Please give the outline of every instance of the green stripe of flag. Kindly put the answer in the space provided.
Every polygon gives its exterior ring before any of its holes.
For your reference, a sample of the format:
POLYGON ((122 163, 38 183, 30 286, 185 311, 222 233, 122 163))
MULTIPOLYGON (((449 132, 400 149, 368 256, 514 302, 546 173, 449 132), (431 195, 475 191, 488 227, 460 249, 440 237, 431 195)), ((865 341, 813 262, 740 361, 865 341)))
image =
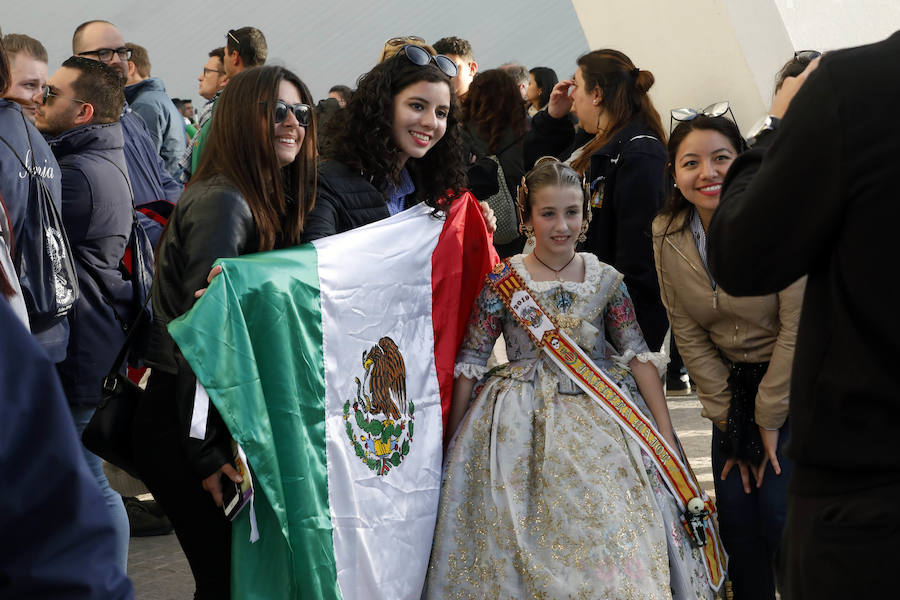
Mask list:
POLYGON ((339 598, 328 496, 324 413, 321 402, 325 395, 320 295, 316 249, 311 245, 222 261, 225 272, 212 283, 196 309, 171 323, 168 330, 186 355, 190 355, 194 370, 236 440, 241 444, 254 471, 260 541, 249 543, 249 511, 245 509, 234 523, 232 559, 232 590, 234 598, 339 598), (285 581, 284 573, 293 573, 292 581, 285 581))

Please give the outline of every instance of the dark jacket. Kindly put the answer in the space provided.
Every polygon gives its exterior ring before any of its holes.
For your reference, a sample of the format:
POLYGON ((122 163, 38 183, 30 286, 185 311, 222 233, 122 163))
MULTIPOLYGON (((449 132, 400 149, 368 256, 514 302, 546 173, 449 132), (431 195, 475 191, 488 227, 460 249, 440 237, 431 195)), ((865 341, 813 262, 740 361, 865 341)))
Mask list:
POLYGON ((126 103, 120 120, 124 137, 124 150, 128 173, 134 192, 134 204, 139 213, 139 219, 152 244, 156 245, 160 236, 165 222, 182 192, 183 186, 172 178, 166 170, 162 159, 156 150, 150 135, 142 118, 131 110, 130 106, 126 103))
POLYGON ((205 441, 187 438, 191 417, 195 379, 193 373, 168 333, 167 326, 170 321, 188 311, 195 303, 194 292, 207 286, 206 278, 215 260, 256 252, 258 244, 257 230, 249 207, 239 191, 222 175, 207 180, 195 181, 186 190, 175 210, 158 248, 157 270, 152 290, 153 317, 146 363, 157 372, 151 375, 150 387, 154 387, 153 376, 176 378, 164 388, 176 390, 175 398, 158 398, 160 402, 175 402, 184 431, 179 433, 189 460, 200 478, 206 477, 231 459, 227 430, 215 410, 211 408, 205 441))
POLYGON ((133 111, 143 119, 156 150, 163 160, 167 171, 173 178, 178 178, 180 169, 178 163, 185 150, 186 144, 184 129, 184 119, 168 95, 162 80, 156 77, 151 77, 137 83, 125 87, 125 96, 133 111))
MULTIPOLYGON (((20 158, 37 171, 47 184, 58 210, 61 210, 61 178, 57 161, 43 137, 33 125, 23 117, 21 106, 0 97, 0 135, 10 143, 20 158)), ((13 244, 22 238, 25 211, 29 195, 30 179, 23 170, 20 162, 6 144, 0 142, 0 197, 5 205, 13 234, 13 244)), ((45 331, 33 332, 38 342, 53 362, 60 362, 65 358, 68 341, 68 323, 64 318, 45 331)))
MULTIPOLYGON (((608 144, 599 149, 591 156, 588 176, 593 200, 592 219, 583 248, 625 274, 625 282, 634 304, 638 322, 649 347, 655 351, 660 349, 668 324, 656 276, 650 229, 653 218, 662 207, 665 197, 665 167, 667 159, 665 146, 643 122, 635 121, 625 126, 608 144)), ((574 150, 590 140, 591 136, 574 133, 568 119, 554 119, 544 110, 533 117, 532 125, 535 135, 526 139, 526 154, 553 155, 566 160, 574 150)))
POLYGON ((102 495, 83 456, 83 447, 76 434, 53 364, 28 333, 5 302, 0 301, 0 416, 0 490, 0 526, 4 539, 0 552, 0 598, 78 598, 86 600, 117 600, 134 598, 131 583, 115 564, 116 546, 114 529, 102 495))
POLYGON ((80 290, 80 295, 69 318, 70 333, 66 359, 59 365, 59 372, 69 402, 74 405, 95 405, 99 403, 102 379, 108 372, 124 340, 123 325, 133 321, 133 292, 131 282, 125 280, 119 268, 131 231, 134 217, 128 181, 123 173, 125 165, 121 124, 117 123, 83 125, 47 140, 61 167, 62 184, 62 215, 75 263, 80 290))
POLYGON ((737 296, 774 293, 808 272, 808 277, 796 347, 790 399, 791 438, 786 452, 797 462, 791 484, 798 493, 814 495, 838 493, 900 481, 900 455, 896 443, 900 411, 896 358, 900 351, 895 231, 900 220, 900 203, 897 198, 896 164, 900 151, 900 121, 885 114, 885 108, 900 105, 900 79, 884 75, 900 71, 900 31, 881 43, 828 53, 791 102, 779 130, 736 159, 726 176, 721 201, 708 230, 709 265, 720 286, 737 296))
MULTIPOLYGON (((501 138, 500 142, 492 153, 489 148, 488 142, 481 137, 474 126, 467 123, 463 130, 463 142, 465 146, 467 159, 481 159, 490 155, 496 155, 504 176, 507 188, 512 198, 516 199, 517 189, 525 172, 523 161, 523 151, 524 135, 517 139, 512 130, 507 130, 501 138)), ((470 167, 468 185, 470 190, 478 200, 484 200, 496 191, 496 178, 490 182, 480 182, 473 180, 473 174, 483 175, 480 169, 474 173, 470 167), (491 188, 480 189, 482 183, 492 183, 491 188)), ((525 241, 524 235, 504 245, 493 244, 502 259, 521 252, 525 241)))
POLYGON ((302 241, 307 242, 353 229, 389 217, 389 212, 384 195, 373 186, 362 174, 335 160, 326 160, 321 163, 318 170, 317 193, 315 204, 305 221, 302 241))

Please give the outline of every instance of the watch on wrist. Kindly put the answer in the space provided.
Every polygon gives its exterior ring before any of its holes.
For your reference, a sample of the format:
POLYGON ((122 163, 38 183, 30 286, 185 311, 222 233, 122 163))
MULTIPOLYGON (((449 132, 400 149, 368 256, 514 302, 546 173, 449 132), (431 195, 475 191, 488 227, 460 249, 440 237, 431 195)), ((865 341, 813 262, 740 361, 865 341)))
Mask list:
POLYGON ((755 146, 762 138, 778 129, 781 119, 771 115, 767 115, 757 122, 750 131, 747 141, 748 145, 751 147, 755 146))

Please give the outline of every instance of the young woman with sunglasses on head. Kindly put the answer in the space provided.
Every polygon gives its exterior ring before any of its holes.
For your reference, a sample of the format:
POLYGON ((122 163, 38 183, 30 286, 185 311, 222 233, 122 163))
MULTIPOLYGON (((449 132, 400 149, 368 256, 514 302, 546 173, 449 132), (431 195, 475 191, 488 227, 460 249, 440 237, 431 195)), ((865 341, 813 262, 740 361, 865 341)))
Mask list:
POLYGON ((683 121, 674 129, 668 144, 669 172, 675 180, 665 207, 653 222, 653 240, 659 284, 679 351, 696 385, 704 416, 712 420, 712 464, 720 530, 730 560, 729 571, 736 598, 771 599, 775 595, 774 562, 786 516, 786 486, 793 465, 781 453, 788 434, 788 404, 792 359, 805 282, 805 277, 778 294, 759 297, 734 297, 719 289, 709 272, 706 259, 706 230, 719 203, 720 188, 730 165, 745 145, 736 124, 723 116, 706 116, 726 111, 709 111, 710 107, 701 112, 679 109, 672 118, 683 121))
POLYGON ((320 166, 316 203, 305 225, 303 240, 309 241, 349 230, 391 216, 421 201, 441 210, 448 208, 455 192, 465 187, 466 179, 457 113, 457 102, 449 81, 456 71, 456 65, 446 56, 432 54, 418 46, 406 45, 395 55, 376 66, 360 78, 356 91, 347 106, 329 122, 329 142, 326 159, 320 166))
POLYGON ((659 115, 647 94, 654 82, 654 76, 648 71, 637 68, 627 56, 616 50, 605 49, 593 51, 580 57, 574 77, 560 82, 553 88, 546 110, 538 112, 532 119, 532 131, 526 139, 525 156, 526 169, 541 155, 554 155, 570 164, 590 182, 592 220, 583 249, 592 253, 624 274, 645 339, 652 350, 660 349, 668 326, 654 271, 649 224, 664 202, 665 136, 659 115), (581 130, 576 133, 571 124, 570 113, 577 118, 581 130))
POLYGON ((136 458, 142 478, 172 522, 196 580, 196 598, 229 598, 230 589, 230 527, 222 509, 222 478, 241 481, 233 466, 230 436, 215 408, 210 406, 207 414, 194 414, 195 377, 165 328, 170 321, 189 310, 195 301, 195 291, 203 287, 214 260, 298 244, 315 194, 316 129, 312 114, 312 97, 300 78, 282 67, 250 68, 232 78, 219 99, 216 121, 197 171, 169 221, 158 248, 157 271, 152 291, 153 319, 146 361, 153 370, 135 421, 134 443, 136 458))
MULTIPOLYGON (((459 427, 447 456, 438 519, 427 584, 428 598, 664 598, 695 599, 711 597, 700 552, 692 547, 675 501, 642 447, 591 397, 530 338, 528 332, 492 283, 487 282, 476 302, 457 360, 448 430, 459 427), (510 363, 492 371, 474 401, 471 395, 476 382, 486 375, 488 358, 499 334, 503 333, 510 363)), ((554 158, 545 158, 525 176, 517 197, 526 234, 534 238, 534 252, 509 258, 508 264, 550 319, 528 317, 532 323, 555 322, 615 384, 626 391, 643 417, 655 424, 661 437, 677 449, 659 374, 666 357, 650 351, 642 337, 622 274, 589 253, 576 252, 576 242, 587 229, 589 196, 580 175, 554 158)))

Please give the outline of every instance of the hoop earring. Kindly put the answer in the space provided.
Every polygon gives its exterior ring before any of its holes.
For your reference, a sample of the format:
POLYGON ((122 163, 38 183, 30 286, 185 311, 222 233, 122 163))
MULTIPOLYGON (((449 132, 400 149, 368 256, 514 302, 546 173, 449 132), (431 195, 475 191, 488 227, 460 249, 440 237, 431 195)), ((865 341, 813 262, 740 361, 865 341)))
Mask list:
POLYGON ((583 221, 580 233, 577 239, 578 243, 584 243, 586 240, 586 234, 588 230, 589 226, 589 220, 587 219, 583 221))

